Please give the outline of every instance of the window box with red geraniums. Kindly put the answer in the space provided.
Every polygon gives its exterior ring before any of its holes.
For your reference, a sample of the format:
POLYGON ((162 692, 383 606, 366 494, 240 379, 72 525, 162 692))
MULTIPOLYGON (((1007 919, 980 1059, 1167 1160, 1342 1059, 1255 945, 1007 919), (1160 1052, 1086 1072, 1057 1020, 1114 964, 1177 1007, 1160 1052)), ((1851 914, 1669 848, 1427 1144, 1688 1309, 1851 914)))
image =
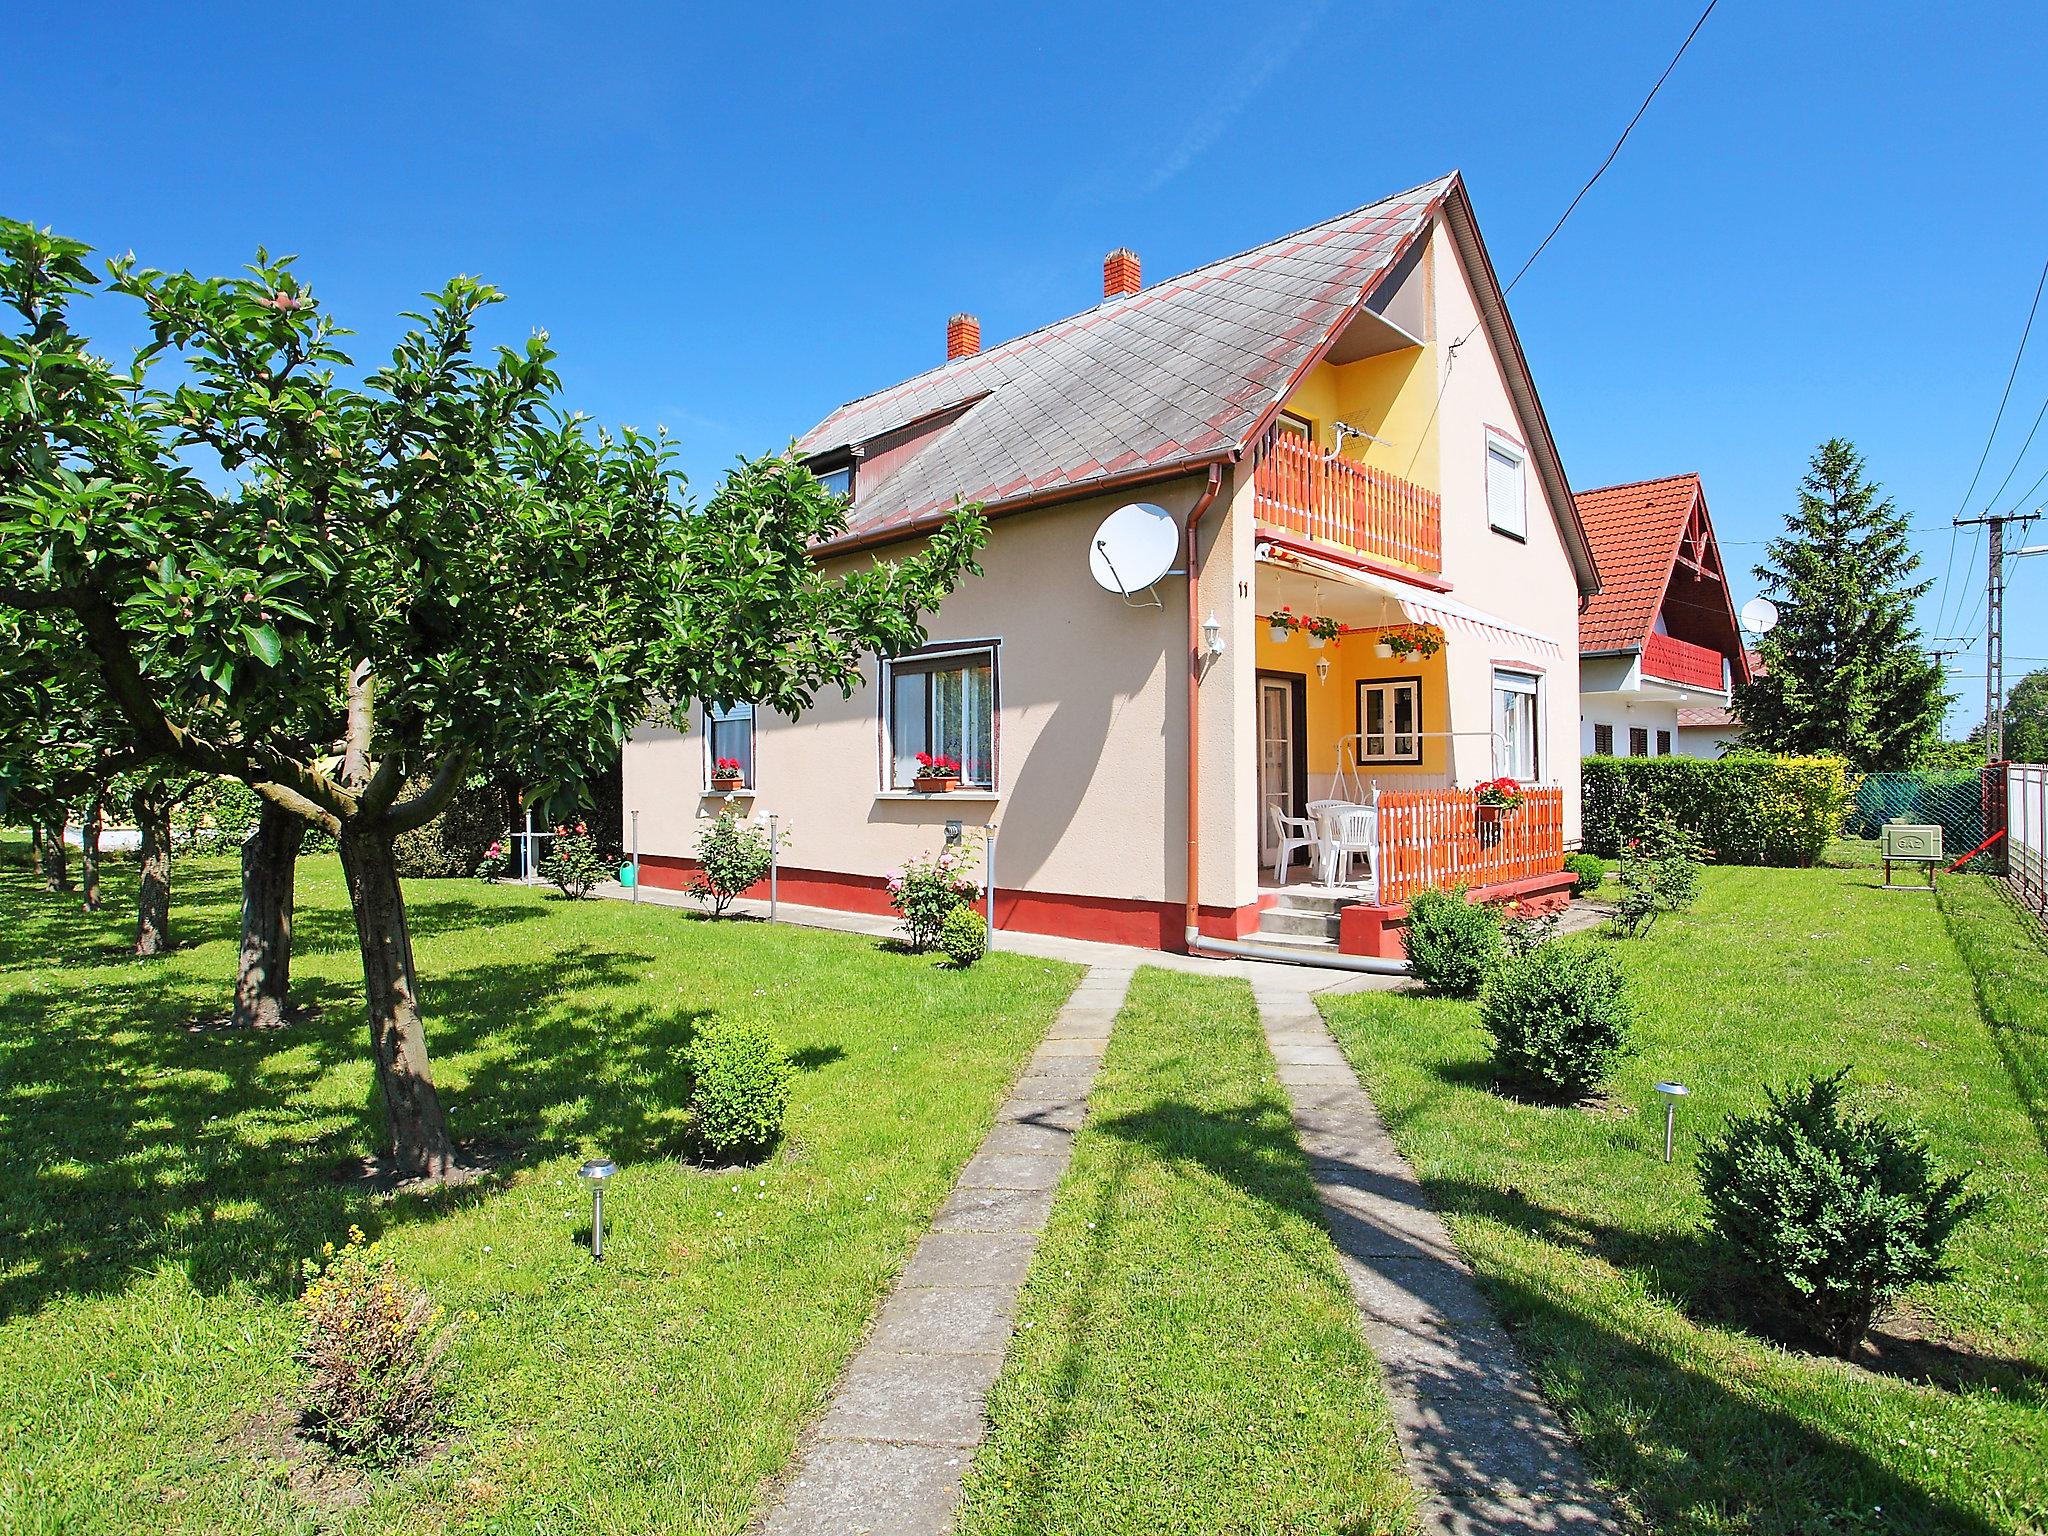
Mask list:
POLYGON ((946 793, 959 788, 960 782, 960 762, 953 757, 920 752, 915 756, 919 767, 914 779, 914 788, 921 793, 946 793))
POLYGON ((745 777, 743 765, 738 759, 721 757, 715 760, 712 770, 711 777, 714 789, 728 791, 744 787, 745 777))
POLYGON ((1482 782, 1475 787, 1474 794, 1480 823, 1499 823, 1506 815, 1519 807, 1525 797, 1523 787, 1513 778, 1505 776, 1482 782))

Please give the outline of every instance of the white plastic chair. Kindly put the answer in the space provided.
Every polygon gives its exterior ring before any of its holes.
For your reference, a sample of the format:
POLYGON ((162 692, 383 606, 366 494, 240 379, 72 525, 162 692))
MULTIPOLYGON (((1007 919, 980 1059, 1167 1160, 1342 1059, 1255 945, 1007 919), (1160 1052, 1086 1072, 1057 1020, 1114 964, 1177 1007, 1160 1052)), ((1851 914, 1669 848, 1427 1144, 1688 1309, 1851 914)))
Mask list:
POLYGON ((1328 877, 1333 883, 1356 883, 1349 881, 1351 860, 1362 854, 1366 859, 1368 883, 1377 889, 1377 809, 1370 807, 1355 807, 1337 813, 1325 854, 1328 877))
POLYGON ((1278 847, 1274 868, 1275 884, 1284 884, 1286 870, 1294 852, 1305 848, 1314 852, 1319 849, 1321 841, 1315 822, 1308 818, 1289 816, 1283 813, 1278 805, 1269 804, 1268 811, 1275 833, 1278 847))

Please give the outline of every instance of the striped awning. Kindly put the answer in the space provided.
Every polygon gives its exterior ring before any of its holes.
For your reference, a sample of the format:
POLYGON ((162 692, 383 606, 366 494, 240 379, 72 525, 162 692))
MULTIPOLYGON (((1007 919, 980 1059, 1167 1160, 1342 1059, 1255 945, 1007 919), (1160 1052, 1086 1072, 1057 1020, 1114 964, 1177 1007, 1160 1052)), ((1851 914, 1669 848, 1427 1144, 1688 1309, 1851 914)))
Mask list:
POLYGON ((1392 599, 1411 622, 1439 625, 1449 635, 1462 633, 1499 645, 1512 645, 1536 655, 1560 658, 1566 653, 1557 640, 1433 590, 1378 571, 1335 560, 1327 560, 1293 548, 1262 543, 1258 546, 1258 559, 1281 568, 1306 571, 1372 589, 1392 599))

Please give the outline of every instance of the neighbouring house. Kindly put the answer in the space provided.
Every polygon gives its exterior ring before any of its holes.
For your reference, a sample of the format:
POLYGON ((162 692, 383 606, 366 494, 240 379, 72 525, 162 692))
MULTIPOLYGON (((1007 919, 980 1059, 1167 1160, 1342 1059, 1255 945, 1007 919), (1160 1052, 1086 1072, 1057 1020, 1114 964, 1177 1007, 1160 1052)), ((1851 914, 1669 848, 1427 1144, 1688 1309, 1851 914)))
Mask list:
POLYGON ((1684 474, 1579 492, 1576 506, 1601 571, 1602 585, 1580 614, 1580 751, 1590 755, 1659 756, 1682 752, 1696 756, 1718 756, 1719 746, 1699 733, 1687 737, 1688 716, 1704 727, 1709 719, 1728 719, 1732 688, 1749 677, 1749 664, 1699 475, 1684 474))
POLYGON ((728 804, 776 817, 789 838, 779 886, 783 899, 883 913, 891 871, 953 832, 978 851, 993 832, 996 925, 1167 948, 1248 938, 1398 955, 1406 899, 1423 886, 1463 884, 1489 899, 1560 900, 1562 854, 1579 836, 1577 609, 1598 586, 1596 566, 1461 178, 1453 175, 1147 287, 1131 251, 1111 252, 1094 307, 984 350, 974 317, 952 317, 943 366, 841 407, 800 439, 800 452, 850 498, 850 529, 815 555, 845 565, 889 557, 958 501, 983 502, 992 521, 983 571, 949 599, 917 653, 874 661, 859 692, 789 720, 739 707, 690 710, 688 730, 643 728, 625 748, 624 785, 648 886, 680 885, 705 818, 728 804), (1132 504, 1123 520, 1156 537, 1161 574, 1092 572, 1104 519, 1132 504), (946 794, 918 790, 919 752, 958 759, 961 784, 946 794), (1520 805, 1481 807, 1473 789, 1500 775, 1528 786, 1520 805), (709 769, 722 756, 744 763, 744 786, 714 788, 709 769), (1340 834, 1364 849, 1327 870, 1322 859, 1340 834), (1326 800, 1369 809, 1367 818, 1320 810, 1326 800), (1284 847, 1309 820, 1319 846, 1284 847))
POLYGON ((1677 717, 1677 750, 1680 755, 1706 759, 1718 759, 1728 750, 1743 745, 1745 728, 1738 714, 1729 706, 1680 707, 1677 717))

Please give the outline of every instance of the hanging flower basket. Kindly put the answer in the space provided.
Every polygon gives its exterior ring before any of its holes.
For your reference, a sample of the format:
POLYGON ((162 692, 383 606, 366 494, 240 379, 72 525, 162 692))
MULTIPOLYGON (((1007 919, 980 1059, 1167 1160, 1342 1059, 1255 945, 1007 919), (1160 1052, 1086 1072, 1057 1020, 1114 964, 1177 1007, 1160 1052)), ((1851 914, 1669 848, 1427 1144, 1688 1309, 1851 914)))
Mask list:
POLYGON ((1325 615, 1315 615, 1304 620, 1302 626, 1307 635, 1310 648, 1321 649, 1330 641, 1339 640, 1348 627, 1325 615))
POLYGON ((1300 626, 1301 622, 1291 611, 1287 605, 1283 605, 1266 616, 1272 642, 1276 644, 1285 644, 1293 630, 1300 626))
POLYGON ((1390 655, 1405 661, 1414 655, 1426 659, 1438 653, 1443 647, 1443 633, 1438 626, 1426 624, 1415 624, 1395 627, 1379 631, 1377 648, 1382 655, 1390 655))
POLYGON ((1375 655, 1381 659, 1392 659, 1395 655, 1393 647, 1384 639, 1375 644, 1375 655))
POLYGON ((958 789, 960 785, 960 765, 956 758, 920 752, 917 756, 919 770, 914 779, 914 787, 919 793, 942 794, 958 789))

